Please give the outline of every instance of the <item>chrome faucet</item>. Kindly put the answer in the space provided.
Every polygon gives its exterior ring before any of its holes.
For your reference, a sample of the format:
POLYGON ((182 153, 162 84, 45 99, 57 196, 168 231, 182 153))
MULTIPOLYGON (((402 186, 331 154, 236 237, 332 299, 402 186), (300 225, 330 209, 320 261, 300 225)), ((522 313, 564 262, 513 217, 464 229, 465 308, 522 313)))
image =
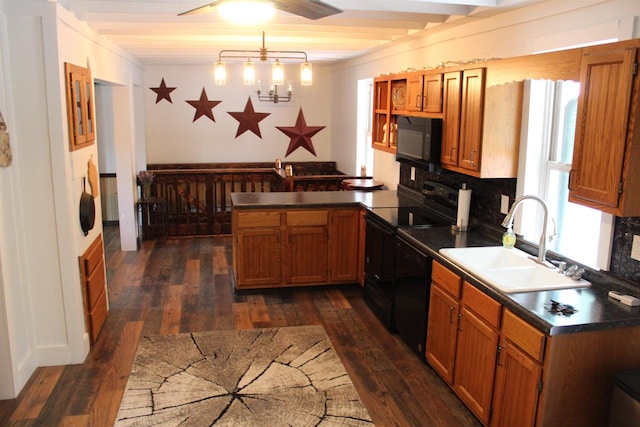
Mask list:
POLYGON ((541 198, 530 195, 524 195, 515 200, 501 225, 506 228, 512 227, 516 208, 525 200, 530 199, 539 202, 543 208, 544 215, 541 236, 540 236, 538 256, 535 260, 536 262, 549 268, 556 268, 546 260, 547 223, 548 213, 548 209, 546 203, 541 198))

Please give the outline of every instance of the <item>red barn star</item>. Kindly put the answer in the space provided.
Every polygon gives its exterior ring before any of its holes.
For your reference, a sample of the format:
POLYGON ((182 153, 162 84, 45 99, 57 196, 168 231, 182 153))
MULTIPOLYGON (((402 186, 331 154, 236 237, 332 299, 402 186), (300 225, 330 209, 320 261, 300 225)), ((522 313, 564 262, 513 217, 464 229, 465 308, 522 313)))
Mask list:
POLYGON ((292 127, 278 127, 276 128, 291 138, 285 157, 289 155, 299 147, 303 147, 315 156, 317 156, 310 138, 326 127, 324 126, 307 126, 304 117, 301 107, 296 121, 296 125, 292 127))
POLYGON ((171 92, 177 88, 175 87, 168 87, 166 86, 164 78, 163 77, 161 83, 159 87, 151 88, 149 88, 157 94, 156 103, 156 104, 160 102, 161 100, 165 99, 171 103, 172 103, 172 101, 170 95, 171 92))
POLYGON ((244 112, 227 112, 239 122, 236 138, 248 130, 252 132, 256 135, 261 138, 261 133, 259 127, 259 123, 271 113, 259 113, 255 112, 252 103, 250 96, 245 106, 244 112))
POLYGON ((193 121, 194 122, 201 117, 205 116, 209 118, 215 123, 215 119, 212 110, 217 105, 223 101, 214 101, 208 100, 205 88, 203 87, 199 101, 197 100, 185 101, 196 109, 193 121))

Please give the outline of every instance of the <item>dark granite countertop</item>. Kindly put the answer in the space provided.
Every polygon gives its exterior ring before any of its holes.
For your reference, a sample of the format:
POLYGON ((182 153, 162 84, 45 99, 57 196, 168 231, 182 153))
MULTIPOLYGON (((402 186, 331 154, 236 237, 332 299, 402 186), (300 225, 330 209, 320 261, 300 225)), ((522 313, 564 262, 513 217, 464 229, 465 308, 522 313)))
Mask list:
POLYGON ((420 206, 421 202, 400 191, 386 190, 379 191, 341 191, 307 192, 235 193, 231 194, 232 207, 240 209, 273 208, 289 208, 294 207, 299 208, 345 206, 351 205, 369 208, 407 206, 420 206))
POLYGON ((452 270, 540 330, 550 335, 635 326, 640 326, 640 307, 630 307, 623 305, 608 297, 608 290, 621 290, 617 284, 602 277, 587 277, 593 283, 590 288, 512 293, 505 293, 493 288, 441 256, 438 251, 442 248, 477 246, 500 246, 500 239, 480 232, 471 231, 462 233, 455 233, 447 226, 427 229, 415 228, 398 229, 398 234, 417 247, 452 270), (552 299, 574 307, 579 311, 568 316, 552 313, 545 309, 552 299))

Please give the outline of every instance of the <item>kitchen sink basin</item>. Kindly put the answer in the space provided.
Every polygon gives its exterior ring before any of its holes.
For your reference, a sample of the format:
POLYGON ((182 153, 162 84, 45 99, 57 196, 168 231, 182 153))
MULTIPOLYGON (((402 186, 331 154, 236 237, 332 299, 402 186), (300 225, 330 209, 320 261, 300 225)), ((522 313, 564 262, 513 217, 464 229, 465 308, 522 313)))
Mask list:
POLYGON ((559 273, 557 269, 551 269, 535 262, 532 256, 516 248, 509 249, 499 246, 487 247, 447 248, 439 250, 442 256, 483 281, 487 284, 506 293, 536 291, 586 287, 590 286, 590 282, 583 280, 575 280, 563 274, 559 273))

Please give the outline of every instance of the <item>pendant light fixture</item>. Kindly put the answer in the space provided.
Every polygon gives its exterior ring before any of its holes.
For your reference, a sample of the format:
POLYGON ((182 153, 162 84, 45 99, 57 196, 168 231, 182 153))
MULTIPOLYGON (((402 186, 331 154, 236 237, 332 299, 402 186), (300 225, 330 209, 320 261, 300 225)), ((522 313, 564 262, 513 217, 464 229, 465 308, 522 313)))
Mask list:
MULTIPOLYGON (((226 80, 225 59, 246 59, 243 68, 243 81, 245 85, 254 85, 256 80, 256 73, 255 64, 251 59, 258 59, 261 63, 273 59, 272 70, 272 87, 271 92, 277 93, 277 86, 284 84, 285 73, 283 61, 301 61, 300 74, 300 84, 304 86, 312 85, 312 67, 308 60, 306 52, 300 51, 268 51, 265 45, 265 34, 263 30, 262 35, 262 47, 258 50, 223 50, 219 52, 218 59, 215 66, 214 76, 215 84, 220 85, 226 84, 226 80)), ((279 101, 270 100, 274 102, 284 101, 287 96, 290 97, 294 92, 290 86, 286 96, 276 96, 279 101)))

